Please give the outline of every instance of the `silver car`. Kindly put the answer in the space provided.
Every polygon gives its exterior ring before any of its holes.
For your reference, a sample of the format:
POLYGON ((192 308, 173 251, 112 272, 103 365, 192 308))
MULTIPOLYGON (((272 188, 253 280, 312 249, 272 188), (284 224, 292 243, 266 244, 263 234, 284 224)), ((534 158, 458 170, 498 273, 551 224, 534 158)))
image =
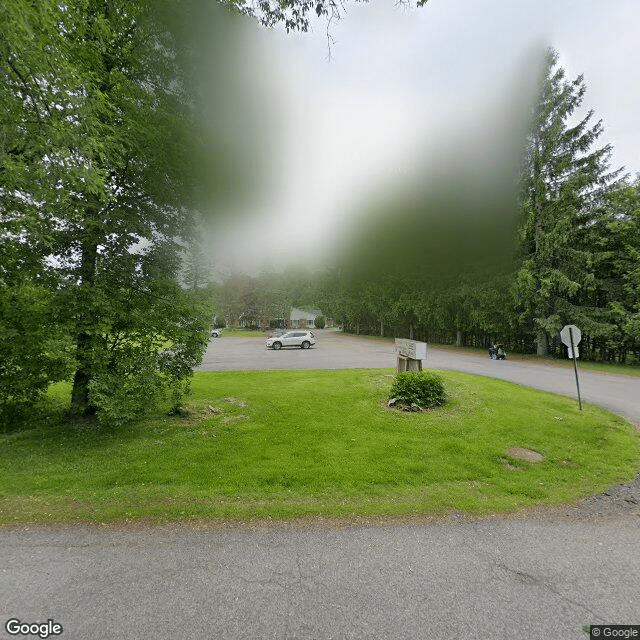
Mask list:
POLYGON ((299 347, 303 349, 307 349, 311 346, 315 344, 315 338, 313 332, 301 330, 300 331, 292 330, 294 331, 289 331, 279 336, 268 338, 266 342, 266 347, 278 350, 284 347, 299 347))

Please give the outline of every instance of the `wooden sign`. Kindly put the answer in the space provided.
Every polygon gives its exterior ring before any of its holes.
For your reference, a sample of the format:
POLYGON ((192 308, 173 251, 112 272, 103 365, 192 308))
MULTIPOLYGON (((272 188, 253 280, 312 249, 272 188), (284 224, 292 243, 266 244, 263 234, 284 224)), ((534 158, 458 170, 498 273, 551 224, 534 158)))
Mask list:
POLYGON ((424 342, 420 342, 412 340, 396 338, 395 341, 395 348, 398 355, 414 360, 425 360, 427 356, 427 344, 424 342))

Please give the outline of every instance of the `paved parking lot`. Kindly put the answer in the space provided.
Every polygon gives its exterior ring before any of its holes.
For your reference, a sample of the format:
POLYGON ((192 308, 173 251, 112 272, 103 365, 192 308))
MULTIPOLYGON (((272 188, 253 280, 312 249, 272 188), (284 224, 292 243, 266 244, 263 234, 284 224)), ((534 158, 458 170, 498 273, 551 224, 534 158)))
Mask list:
POLYGON ((277 351, 265 348, 265 338, 243 337, 229 337, 224 335, 220 338, 212 338, 199 369, 219 371, 226 370, 302 369, 378 368, 395 366, 394 342, 346 335, 330 330, 313 329, 317 343, 311 349, 288 348, 277 351))

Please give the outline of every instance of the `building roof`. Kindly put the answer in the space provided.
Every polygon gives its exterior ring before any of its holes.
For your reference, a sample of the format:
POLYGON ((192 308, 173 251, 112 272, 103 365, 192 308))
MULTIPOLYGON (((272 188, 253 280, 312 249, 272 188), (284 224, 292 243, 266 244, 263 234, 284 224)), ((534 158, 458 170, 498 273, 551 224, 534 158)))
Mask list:
POLYGON ((315 309, 307 310, 296 308, 292 308, 290 314, 290 319, 294 320, 301 319, 314 320, 318 315, 322 315, 321 310, 315 309))

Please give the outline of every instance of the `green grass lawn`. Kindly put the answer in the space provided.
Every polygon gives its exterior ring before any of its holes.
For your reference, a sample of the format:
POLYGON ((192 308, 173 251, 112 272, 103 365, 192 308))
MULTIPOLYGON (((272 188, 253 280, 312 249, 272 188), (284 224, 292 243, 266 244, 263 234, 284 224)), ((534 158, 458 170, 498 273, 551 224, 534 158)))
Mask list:
MULTIPOLYGON (((453 509, 478 515, 536 505, 570 502, 631 478, 640 466, 640 436, 628 422, 591 405, 580 414, 574 400, 492 379, 442 371, 451 399, 446 407, 424 413, 405 413, 385 407, 393 371, 375 370, 232 372, 203 372, 195 374, 188 418, 156 417, 122 430, 95 430, 91 427, 65 426, 53 415, 31 430, 0 435, 0 523, 35 521, 106 521, 145 518, 156 520, 198 519, 245 520, 256 518, 282 519, 323 514, 337 516, 370 515, 441 514, 453 509), (544 454, 544 462, 535 464, 508 458, 505 451, 511 447, 527 447, 544 454)), ((58 385, 51 397, 53 402, 68 403, 68 386, 58 385)))
POLYGON ((265 338, 272 334, 273 330, 265 331, 260 330, 240 329, 223 329, 221 338, 228 337, 261 337, 265 338))

